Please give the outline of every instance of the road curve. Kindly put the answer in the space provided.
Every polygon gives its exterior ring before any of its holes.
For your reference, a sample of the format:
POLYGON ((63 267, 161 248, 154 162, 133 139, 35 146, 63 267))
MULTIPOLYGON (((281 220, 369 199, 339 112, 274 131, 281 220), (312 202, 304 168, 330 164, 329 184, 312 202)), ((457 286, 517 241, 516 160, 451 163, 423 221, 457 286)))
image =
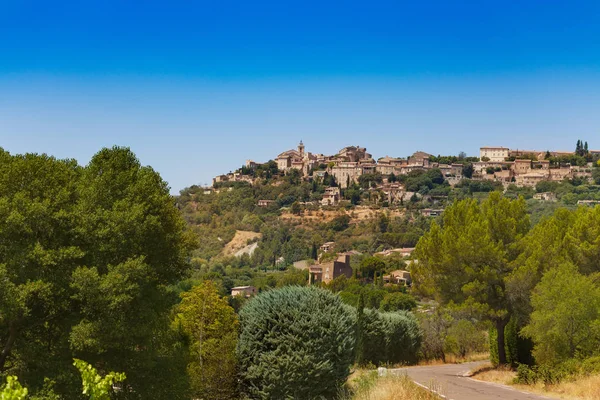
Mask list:
POLYGON ((445 365, 412 367, 390 370, 393 374, 406 374, 419 385, 435 392, 448 400, 547 400, 551 398, 543 396, 519 391, 508 386, 475 380, 465 375, 471 370, 483 362, 472 362, 470 363, 445 365))

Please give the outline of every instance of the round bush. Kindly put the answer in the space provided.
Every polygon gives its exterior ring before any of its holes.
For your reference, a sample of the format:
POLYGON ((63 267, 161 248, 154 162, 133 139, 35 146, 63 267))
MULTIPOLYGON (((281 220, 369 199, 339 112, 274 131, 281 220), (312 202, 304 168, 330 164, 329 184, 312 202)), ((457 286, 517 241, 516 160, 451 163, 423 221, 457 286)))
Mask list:
POLYGON ((356 313, 353 308, 342 303, 339 297, 326 290, 312 287, 286 287, 263 293, 248 302, 240 312, 241 332, 237 349, 244 389, 252 398, 275 399, 293 398, 298 399, 310 399, 322 396, 329 398, 337 393, 339 388, 347 379, 353 359, 356 328, 356 313))

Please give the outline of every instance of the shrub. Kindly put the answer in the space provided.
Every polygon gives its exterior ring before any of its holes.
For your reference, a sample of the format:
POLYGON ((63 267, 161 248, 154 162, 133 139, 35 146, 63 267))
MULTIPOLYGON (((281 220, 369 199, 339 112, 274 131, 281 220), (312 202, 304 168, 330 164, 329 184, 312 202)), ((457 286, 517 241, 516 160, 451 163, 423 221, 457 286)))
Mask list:
POLYGON ((380 304, 380 311, 396 311, 403 310, 410 311, 414 309, 417 305, 415 299, 411 295, 399 292, 392 292, 394 293, 389 293, 384 296, 380 304))
POLYGON ((411 363, 416 361, 421 342, 421 332, 416 318, 409 312, 404 311, 394 312, 380 312, 365 308, 362 327, 362 334, 364 338, 362 353, 359 358, 362 363, 371 363, 377 366, 386 363, 411 363))
POLYGON ((332 397, 347 379, 353 359, 353 351, 355 340, 356 313, 353 308, 342 303, 339 297, 321 288, 290 286, 262 293, 247 303, 240 312, 241 333, 237 350, 244 388, 252 398, 288 398, 307 399, 321 396, 332 397))

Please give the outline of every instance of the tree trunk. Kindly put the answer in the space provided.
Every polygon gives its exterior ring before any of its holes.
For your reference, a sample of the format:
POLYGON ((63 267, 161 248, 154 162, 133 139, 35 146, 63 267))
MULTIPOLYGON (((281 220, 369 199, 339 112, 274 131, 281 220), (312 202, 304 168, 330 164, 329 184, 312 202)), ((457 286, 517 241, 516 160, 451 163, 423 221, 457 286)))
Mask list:
POLYGON ((508 319, 496 319, 497 338, 498 356, 499 365, 503 365, 507 364, 507 361, 505 345, 505 328, 508 322, 508 319))
POLYGON ((0 353, 0 372, 3 372, 5 368, 5 363, 7 358, 10 353, 16 339, 17 335, 17 329, 15 321, 10 321, 9 324, 8 338, 4 347, 0 353))

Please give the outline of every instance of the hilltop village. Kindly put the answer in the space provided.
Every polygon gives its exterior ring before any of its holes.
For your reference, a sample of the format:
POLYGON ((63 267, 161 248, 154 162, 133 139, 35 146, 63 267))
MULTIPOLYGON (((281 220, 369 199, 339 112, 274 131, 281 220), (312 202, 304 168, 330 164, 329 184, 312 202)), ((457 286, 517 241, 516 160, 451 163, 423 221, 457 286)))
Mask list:
MULTIPOLYGON (((231 173, 213 178, 213 190, 235 182, 245 182, 253 185, 259 182, 266 182, 277 174, 287 175, 292 174, 305 181, 317 181, 325 185, 320 202, 322 206, 335 205, 343 198, 342 192, 354 186, 375 193, 368 198, 388 204, 402 203, 416 197, 420 199, 443 198, 448 191, 428 185, 407 185, 407 178, 414 178, 425 174, 434 183, 442 183, 450 188, 475 182, 505 191, 509 188, 543 188, 545 182, 560 182, 576 180, 581 183, 594 183, 593 173, 600 155, 600 151, 588 150, 586 142, 578 141, 576 151, 549 151, 514 149, 503 147, 481 147, 479 157, 468 157, 463 153, 456 156, 435 156, 420 150, 405 158, 383 157, 375 160, 365 147, 355 146, 344 147, 335 155, 316 154, 306 151, 304 144, 301 140, 296 149, 284 151, 271 161, 263 164, 248 160, 243 167, 231 173)), ((555 200, 553 193, 537 190, 535 197, 539 200, 555 200)), ((274 200, 260 199, 258 205, 268 207, 274 200)))

